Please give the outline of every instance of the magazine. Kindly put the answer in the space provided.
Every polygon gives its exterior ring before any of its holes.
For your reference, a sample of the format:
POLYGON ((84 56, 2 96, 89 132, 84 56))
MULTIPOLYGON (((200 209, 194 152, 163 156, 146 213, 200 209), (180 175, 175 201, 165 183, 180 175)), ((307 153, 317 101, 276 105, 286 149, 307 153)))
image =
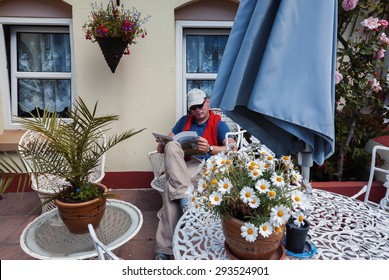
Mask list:
POLYGON ((206 153, 198 150, 198 136, 197 132, 193 131, 184 131, 177 134, 172 137, 165 135, 154 133, 152 133, 154 136, 157 142, 165 146, 168 142, 172 141, 176 141, 180 143, 184 151, 185 156, 202 155, 206 154, 206 153))

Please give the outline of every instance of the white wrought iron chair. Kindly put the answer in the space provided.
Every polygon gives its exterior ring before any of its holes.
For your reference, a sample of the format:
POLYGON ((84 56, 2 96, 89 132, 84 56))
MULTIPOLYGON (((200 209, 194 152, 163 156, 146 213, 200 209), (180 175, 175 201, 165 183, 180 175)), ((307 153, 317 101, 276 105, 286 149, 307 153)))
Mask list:
MULTIPOLYGON (((165 181, 165 172, 164 155, 156 151, 152 151, 148 153, 148 157, 150 161, 154 175, 154 177, 151 183, 151 187, 156 190, 162 195, 164 191, 165 181)), ((234 145, 227 145, 227 150, 237 147, 239 149, 246 143, 244 137, 243 137, 246 130, 241 129, 239 125, 227 116, 218 108, 213 108, 212 110, 215 114, 220 115, 221 119, 227 124, 230 130, 226 135, 226 142, 228 142, 228 139, 231 135, 235 141, 234 145)), ((160 210, 158 216, 158 218, 160 214, 160 210)))
MULTIPOLYGON (((31 185, 33 190, 37 191, 41 202, 45 201, 57 192, 59 191, 61 187, 68 184, 64 179, 53 175, 48 174, 42 175, 37 176, 31 175, 31 185)), ((18 145, 19 149, 26 147, 33 144, 35 141, 43 141, 42 134, 31 130, 27 130, 22 136, 20 140, 18 145)), ((100 183, 105 175, 104 169, 105 167, 105 153, 100 159, 100 163, 94 170, 90 175, 90 181, 94 183, 100 183)), ((42 213, 46 212, 55 208, 56 208, 54 201, 46 204, 42 205, 42 213)), ((32 164, 32 159, 27 158, 23 157, 22 159, 26 164, 27 168, 31 168, 32 164)), ((103 132, 102 137, 103 145, 106 144, 106 138, 103 132)))
POLYGON ((89 232, 93 240, 94 245, 96 249, 99 261, 100 260, 119 260, 119 258, 99 240, 93 227, 92 224, 88 224, 88 226, 89 232))
POLYGON ((352 198, 356 198, 363 194, 365 194, 364 198, 364 202, 368 204, 376 207, 380 207, 385 210, 389 212, 389 170, 376 166, 377 155, 380 152, 389 152, 389 147, 383 146, 374 146, 372 153, 370 172, 368 184, 363 187, 359 192, 352 196, 352 198), (381 199, 379 203, 369 200, 372 185, 376 172, 386 174, 386 181, 383 185, 386 187, 386 191, 385 196, 381 199))

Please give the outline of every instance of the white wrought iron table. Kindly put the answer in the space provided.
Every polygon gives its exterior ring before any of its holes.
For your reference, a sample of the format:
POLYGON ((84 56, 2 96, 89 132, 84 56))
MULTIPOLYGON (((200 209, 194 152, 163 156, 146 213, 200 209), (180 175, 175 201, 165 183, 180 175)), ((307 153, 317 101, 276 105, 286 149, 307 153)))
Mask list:
MULTIPOLYGON (((358 200, 335 193, 314 189, 311 198, 312 209, 309 214, 308 219, 311 225, 308 235, 309 240, 317 247, 317 253, 311 258, 328 260, 337 259, 389 259, 389 213, 366 204, 358 200)), ((173 250, 175 259, 229 259, 224 247, 224 237, 221 227, 220 220, 213 215, 204 212, 198 213, 188 210, 181 217, 176 227, 173 238, 173 250)))
MULTIPOLYGON (((57 208, 45 213, 38 217, 27 226, 20 237, 20 244, 22 249, 31 256, 38 259, 89 259, 97 256, 93 241, 89 233, 83 234, 74 234, 70 233, 59 217, 57 208)), ((141 211, 133 205, 127 202, 113 199, 107 200, 106 210, 99 227, 96 230, 97 237, 111 250, 119 247, 128 241, 138 233, 143 223, 143 217, 141 211)))

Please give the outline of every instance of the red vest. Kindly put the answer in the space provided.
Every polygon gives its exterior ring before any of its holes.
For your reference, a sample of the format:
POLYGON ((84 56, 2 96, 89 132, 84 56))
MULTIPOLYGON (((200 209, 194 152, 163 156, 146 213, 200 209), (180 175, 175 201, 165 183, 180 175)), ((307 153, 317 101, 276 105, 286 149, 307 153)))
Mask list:
MULTIPOLYGON (((218 146, 217 130, 217 126, 218 124, 221 119, 219 115, 214 114, 211 110, 209 110, 209 114, 210 114, 206 127, 202 136, 203 137, 208 141, 210 145, 214 146, 218 146)), ((189 114, 186 120, 186 122, 184 126, 183 131, 188 131, 190 128, 194 120, 194 116, 193 114, 189 114)))

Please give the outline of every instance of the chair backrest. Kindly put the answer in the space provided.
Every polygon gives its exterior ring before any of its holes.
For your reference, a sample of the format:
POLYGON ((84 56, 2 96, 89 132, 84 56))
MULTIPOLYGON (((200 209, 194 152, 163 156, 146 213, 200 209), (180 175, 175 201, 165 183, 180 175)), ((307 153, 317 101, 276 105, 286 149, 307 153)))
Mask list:
POLYGON ((244 134, 246 131, 241 128, 239 124, 234 121, 230 118, 224 113, 223 113, 221 109, 217 108, 212 108, 211 110, 216 114, 220 116, 222 121, 224 121, 228 126, 231 132, 227 133, 226 136, 226 141, 228 144, 228 138, 233 137, 235 141, 235 146, 227 145, 227 150, 228 150, 236 146, 239 150, 241 148, 244 142, 244 134))
MULTIPOLYGON (((53 193, 57 190, 55 186, 62 186, 68 184, 64 179, 53 175, 40 175, 36 176, 32 175, 32 188, 37 191, 48 193, 53 193)), ((44 142, 44 137, 41 133, 31 130, 27 130, 22 136, 19 142, 18 148, 20 152, 25 147, 32 145, 38 141, 44 142)), ((93 170, 89 178, 91 182, 95 183, 99 183, 104 178, 105 174, 105 153, 99 160, 99 163, 93 170)), ((33 162, 32 158, 23 157, 23 153, 21 153, 22 157, 21 159, 25 162, 28 169, 28 171, 32 171, 33 162)), ((106 138, 103 132, 101 135, 104 146, 106 143, 106 138)), ((50 149, 47 144, 45 148, 42 144, 42 152, 46 149, 50 149)))
POLYGON ((364 202, 368 204, 373 206, 380 207, 385 210, 389 212, 389 207, 387 204, 389 201, 389 170, 376 166, 377 159, 377 155, 380 152, 389 152, 389 147, 377 145, 373 147, 371 162, 369 179, 368 184, 363 187, 358 193, 352 196, 352 198, 356 198, 365 193, 364 202), (380 173, 384 174, 386 179, 384 185, 386 188, 386 192, 385 196, 381 200, 379 204, 369 199, 372 185, 375 175, 380 173))
POLYGON ((88 224, 88 229, 94 243, 95 248, 97 252, 98 258, 100 260, 119 260, 119 258, 110 250, 99 240, 93 227, 92 224, 88 224))

